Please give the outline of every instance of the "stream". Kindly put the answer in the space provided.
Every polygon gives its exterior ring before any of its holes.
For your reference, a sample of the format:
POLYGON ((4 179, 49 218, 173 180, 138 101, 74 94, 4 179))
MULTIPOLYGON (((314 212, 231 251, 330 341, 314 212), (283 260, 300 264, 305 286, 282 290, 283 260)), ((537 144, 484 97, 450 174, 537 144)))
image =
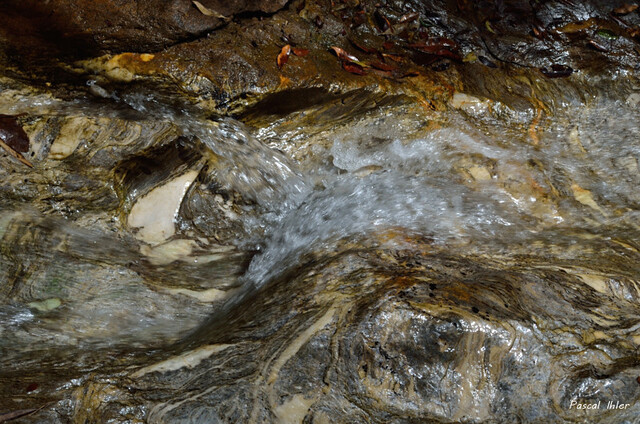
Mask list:
POLYGON ((343 123, 293 126, 279 119, 257 129, 229 117, 213 117, 196 110, 176 110, 149 96, 123 98, 110 103, 48 101, 28 93, 20 104, 4 88, 0 114, 28 113, 22 124, 30 137, 34 171, 3 157, 0 231, 0 363, 3 397, 12 399, 14 410, 53 404, 24 422, 219 422, 370 422, 367 413, 387 417, 389 422, 517 422, 573 422, 583 416, 569 405, 575 400, 629 403, 628 409, 595 411, 591 422, 634 422, 638 412, 640 362, 638 358, 640 247, 640 127, 637 123, 638 93, 570 102, 532 128, 533 109, 517 110, 499 102, 458 93, 447 111, 433 113, 416 104, 398 102, 372 109, 343 123))

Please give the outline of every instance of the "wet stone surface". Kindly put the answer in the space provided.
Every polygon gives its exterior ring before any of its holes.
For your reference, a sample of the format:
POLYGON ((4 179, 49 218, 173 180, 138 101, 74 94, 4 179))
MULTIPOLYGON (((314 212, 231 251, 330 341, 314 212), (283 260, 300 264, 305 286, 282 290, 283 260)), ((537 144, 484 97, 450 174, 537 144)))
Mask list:
POLYGON ((0 421, 72 423, 372 423, 634 423, 640 409, 640 225, 640 127, 637 123, 640 86, 637 76, 640 16, 632 4, 597 1, 519 2, 270 1, 130 3, 61 1, 0 4, 0 138, 3 142, 0 163, 0 421))

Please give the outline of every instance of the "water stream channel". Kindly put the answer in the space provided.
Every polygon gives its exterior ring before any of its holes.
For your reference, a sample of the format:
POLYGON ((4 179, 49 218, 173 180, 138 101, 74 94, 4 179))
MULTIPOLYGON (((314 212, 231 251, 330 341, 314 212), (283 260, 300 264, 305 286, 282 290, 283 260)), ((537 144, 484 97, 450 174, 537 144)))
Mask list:
POLYGON ((614 74, 571 76, 594 90, 578 91, 577 84, 538 100, 532 80, 530 103, 489 96, 488 89, 455 90, 438 108, 407 94, 357 89, 339 92, 319 87, 278 91, 275 102, 298 105, 284 112, 267 99, 240 113, 219 113, 146 88, 125 89, 88 75, 81 95, 57 96, 6 71, 0 79, 0 114, 13 115, 28 135, 31 169, 5 154, 0 159, 0 412, 31 410, 15 422, 36 423, 455 423, 637 423, 640 410, 640 128, 638 121, 640 89, 636 75, 621 68, 614 74))

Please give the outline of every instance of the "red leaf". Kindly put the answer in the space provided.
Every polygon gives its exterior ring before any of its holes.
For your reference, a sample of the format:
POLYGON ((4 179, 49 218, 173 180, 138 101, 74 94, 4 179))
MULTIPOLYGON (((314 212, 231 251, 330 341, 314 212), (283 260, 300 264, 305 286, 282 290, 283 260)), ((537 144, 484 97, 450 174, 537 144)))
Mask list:
POLYGON ((283 47, 281 51, 277 57, 277 64, 279 68, 281 68, 287 63, 289 55, 291 51, 291 46, 288 44, 283 47))
POLYGON ((458 54, 446 49, 441 49, 436 52, 435 55, 452 59, 458 61, 462 61, 462 58, 458 54))
POLYGON ((386 50, 390 50, 394 48, 394 44, 391 42, 388 41, 383 43, 383 48, 386 50))
POLYGON ((21 125, 17 121, 14 116, 8 115, 0 115, 0 138, 13 149, 18 152, 27 152, 29 149, 30 142, 28 137, 21 125))
POLYGON ((360 75, 366 75, 366 72, 363 67, 357 64, 350 62, 346 61, 342 61, 342 67, 347 71, 353 74, 360 75))
POLYGON ((304 57, 308 55, 310 51, 308 49, 298 48, 292 48, 291 50, 294 55, 300 57, 304 57))

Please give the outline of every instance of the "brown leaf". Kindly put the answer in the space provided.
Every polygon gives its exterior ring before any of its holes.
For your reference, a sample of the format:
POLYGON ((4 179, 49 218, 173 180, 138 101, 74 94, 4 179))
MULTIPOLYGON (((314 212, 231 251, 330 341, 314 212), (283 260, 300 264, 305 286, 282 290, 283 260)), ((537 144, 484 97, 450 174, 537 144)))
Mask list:
POLYGON ((358 58, 352 55, 351 55, 341 48, 333 46, 331 48, 340 59, 345 61, 354 62, 359 62, 358 58))
POLYGON ((21 125, 17 121, 14 116, 8 115, 0 115, 0 139, 1 139, 14 150, 20 152, 28 152, 30 142, 28 137, 21 125))
POLYGON ((398 22, 401 23, 407 23, 415 21, 419 17, 419 13, 415 12, 411 12, 413 13, 408 13, 404 15, 400 18, 398 22))
POLYGON ((418 75, 420 74, 416 71, 409 71, 401 76, 401 78, 414 77, 420 76, 418 75))
POLYGON ((626 3, 625 4, 613 10, 613 13, 619 15, 625 15, 634 11, 640 7, 636 4, 632 4, 626 3))
POLYGON ((391 59, 392 60, 396 62, 401 62, 405 59, 402 56, 394 54, 384 53, 381 55, 385 58, 391 59))
POLYGON ((308 49, 298 48, 292 48, 291 51, 294 55, 300 57, 304 57, 308 55, 310 51, 308 49))
POLYGON ((546 31, 544 27, 540 24, 533 24, 532 27, 532 31, 535 37, 539 39, 546 39, 547 37, 546 31))
POLYGON ((457 61, 460 62, 462 61, 462 57, 456 53, 453 52, 447 49, 441 49, 434 53, 437 56, 449 58, 457 61))
POLYGON ((380 76, 387 78, 393 78, 393 73, 389 71, 380 70, 376 69, 373 69, 370 71, 380 76))
POLYGON ((355 63, 347 61, 342 61, 342 67, 347 71, 353 74, 360 75, 366 75, 366 72, 363 67, 355 63))
POLYGON ((446 57, 459 61, 463 60, 459 55, 446 48, 441 45, 436 44, 418 43, 413 43, 408 46, 422 52, 430 54, 437 56, 446 57))
POLYGON ((394 48, 395 46, 392 42, 388 41, 387 41, 383 43, 383 48, 386 50, 390 50, 394 48))
POLYGON ((281 68, 287 63, 291 50, 291 46, 287 43, 281 50, 277 57, 277 64, 279 68, 281 68))
POLYGON ((371 61, 371 66, 382 71, 392 71, 397 69, 397 67, 382 62, 376 61, 372 62, 371 61))
POLYGON ((541 68, 540 70, 546 77, 551 78, 556 78, 567 77, 573 73, 573 69, 566 65, 554 64, 549 67, 545 68, 541 68))
POLYGON ((0 141, 0 147, 4 149, 8 153, 22 163, 26 165, 31 168, 33 168, 33 164, 22 156, 22 154, 16 151, 10 146, 5 143, 1 140, 0 141))
POLYGON ((609 51, 608 50, 608 48, 604 45, 595 40, 589 40, 588 43, 588 45, 598 51, 605 52, 609 51))
POLYGON ((374 18, 378 27, 382 33, 390 30, 393 31, 392 25, 391 24, 389 20, 378 10, 377 9, 374 13, 374 18))
POLYGON ((374 54, 377 53, 377 49, 368 47, 361 43, 357 42, 353 39, 349 39, 352 45, 362 52, 370 54, 374 54))

